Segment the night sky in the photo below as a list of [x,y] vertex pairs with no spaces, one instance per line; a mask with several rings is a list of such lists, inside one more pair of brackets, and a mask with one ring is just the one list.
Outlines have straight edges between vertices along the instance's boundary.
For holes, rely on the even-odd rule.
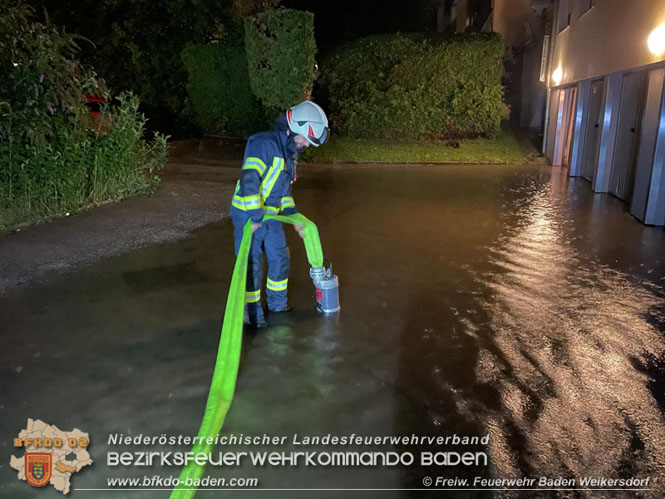
[[434,0],[418,0],[414,1],[394,0],[321,0],[317,1],[295,0],[285,0],[280,3],[285,7],[309,11],[315,14],[315,33],[319,50],[324,52],[333,48],[339,43],[367,35],[380,33],[403,32],[419,32],[436,30],[436,12],[440,1]]

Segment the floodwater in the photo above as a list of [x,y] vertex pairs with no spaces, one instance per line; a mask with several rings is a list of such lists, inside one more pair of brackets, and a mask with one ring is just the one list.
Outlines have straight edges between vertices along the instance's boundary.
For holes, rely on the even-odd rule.
[[[223,434],[287,436],[284,446],[218,446],[217,450],[332,451],[347,450],[409,452],[485,452],[489,462],[470,466],[405,465],[378,467],[244,465],[207,469],[210,476],[258,478],[261,490],[199,491],[197,497],[466,497],[661,497],[665,490],[665,231],[639,224],[619,201],[607,195],[592,195],[587,181],[568,178],[564,169],[541,166],[420,166],[382,167],[302,167],[293,193],[300,210],[318,224],[324,250],[340,280],[341,314],[325,318],[314,311],[305,252],[294,231],[287,230],[292,260],[289,288],[293,313],[268,317],[269,329],[246,333],[235,397]],[[18,480],[8,464],[12,441],[29,416],[69,430],[75,427],[90,433],[93,465],[72,476],[73,497],[167,497],[164,491],[105,492],[80,489],[105,489],[107,477],[177,476],[179,467],[108,467],[106,451],[156,450],[152,446],[120,447],[108,443],[108,435],[196,435],[203,414],[234,257],[231,222],[227,220],[204,227],[180,242],[149,247],[105,260],[69,275],[7,296],[0,308],[2,376],[0,407],[3,457],[0,466],[0,497],[61,497],[54,489],[36,491]],[[591,492],[578,490],[432,492],[423,483],[423,478],[576,478],[577,486],[550,485],[545,488],[579,489],[580,478],[649,478],[648,490]],[[292,440],[325,435],[487,437],[487,445],[407,443],[355,447],[295,445]],[[321,489],[368,489],[359,492]]]

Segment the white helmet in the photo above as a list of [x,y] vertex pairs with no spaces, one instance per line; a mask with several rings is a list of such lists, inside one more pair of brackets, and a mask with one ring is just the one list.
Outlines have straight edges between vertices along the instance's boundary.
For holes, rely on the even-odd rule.
[[328,121],[323,109],[312,101],[305,101],[287,110],[286,115],[289,128],[293,133],[302,135],[313,145],[317,147],[327,141],[329,133],[328,126]]

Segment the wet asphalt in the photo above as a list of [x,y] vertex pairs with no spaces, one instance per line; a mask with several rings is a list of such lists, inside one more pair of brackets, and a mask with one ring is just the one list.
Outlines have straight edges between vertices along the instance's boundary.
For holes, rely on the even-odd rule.
[[[291,314],[268,317],[268,329],[246,332],[235,398],[223,434],[298,436],[308,435],[489,436],[489,445],[399,445],[370,449],[417,453],[436,450],[486,452],[490,462],[478,466],[312,467],[251,467],[207,470],[213,477],[257,477],[262,489],[414,489],[381,491],[260,491],[200,492],[196,497],[627,497],[627,492],[543,491],[489,491],[439,492],[423,490],[423,477],[560,477],[651,478],[650,490],[629,494],[633,497],[661,497],[665,492],[665,230],[639,224],[620,201],[607,195],[593,195],[586,180],[569,179],[564,169],[534,165],[482,165],[302,166],[293,192],[300,211],[318,224],[324,251],[340,280],[341,313],[327,318],[315,313],[304,247],[293,230],[287,230],[292,262],[289,284]],[[8,464],[12,441],[29,417],[90,433],[93,465],[72,476],[73,497],[168,497],[161,491],[80,491],[105,487],[107,477],[179,474],[179,468],[108,468],[106,451],[135,449],[108,445],[108,434],[195,435],[202,416],[217,349],[220,327],[234,260],[231,221],[222,217],[171,239],[145,243],[69,267],[66,273],[44,273],[4,292],[0,309],[0,449],[0,497],[61,497],[53,488],[37,491],[18,479]],[[313,450],[286,444],[268,450]]]

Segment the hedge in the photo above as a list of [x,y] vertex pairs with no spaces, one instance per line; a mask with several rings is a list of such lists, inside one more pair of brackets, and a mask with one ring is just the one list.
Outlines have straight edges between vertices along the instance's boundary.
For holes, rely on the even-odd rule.
[[298,103],[311,95],[315,74],[316,64],[315,60],[316,44],[314,37],[314,15],[309,12],[287,9],[277,9],[262,12],[254,18],[248,18],[245,22],[245,43],[249,68],[249,76],[253,93],[272,111],[281,110]]
[[433,138],[448,139],[494,135],[500,128],[503,90],[501,84],[503,47],[498,36],[494,34],[459,35],[446,39],[427,38],[423,35],[396,34],[367,37],[343,45],[331,53],[322,66],[321,89],[329,104],[331,125],[336,133],[345,136],[373,138]]
[[188,74],[187,90],[188,100],[188,113],[193,121],[205,134],[234,133],[246,133],[255,131],[265,126],[265,112],[251,90],[245,48],[243,44],[200,44],[187,46],[181,55]]

